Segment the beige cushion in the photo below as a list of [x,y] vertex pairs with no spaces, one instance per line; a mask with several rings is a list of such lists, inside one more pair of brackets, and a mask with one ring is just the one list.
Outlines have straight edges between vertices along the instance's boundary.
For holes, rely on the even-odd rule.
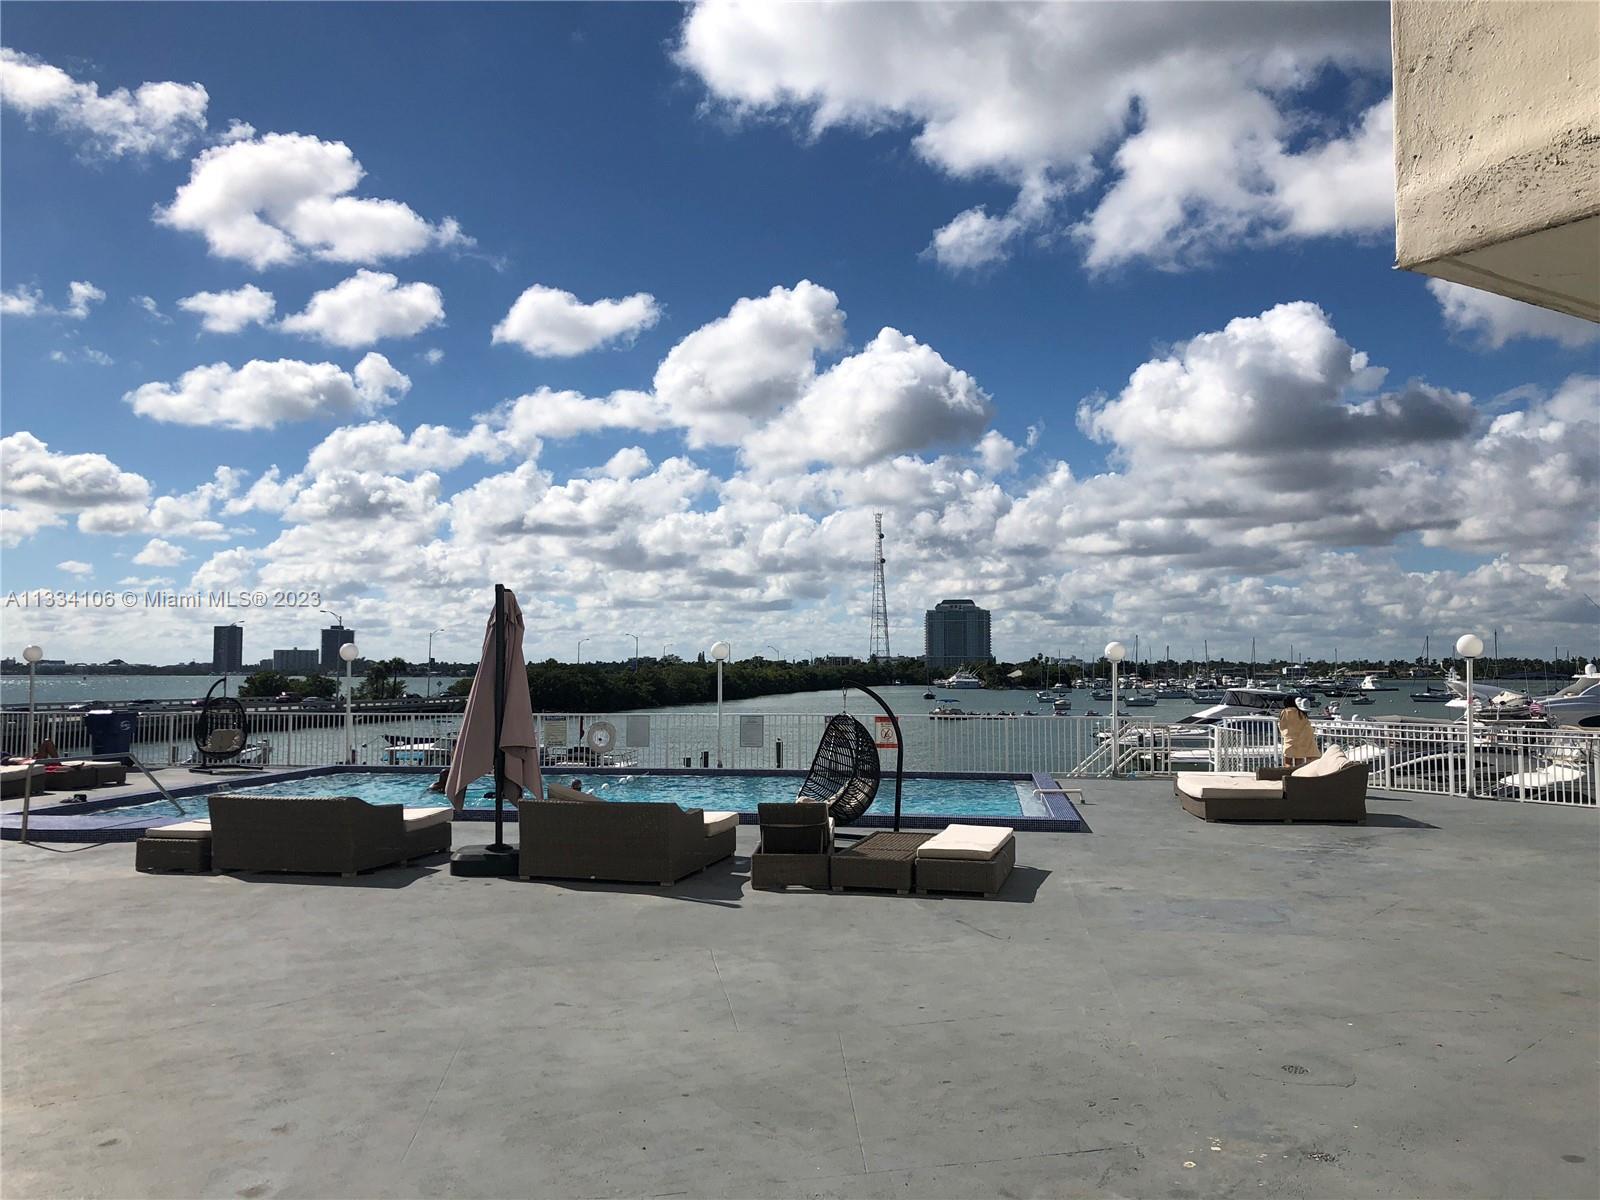
[[1277,797],[1283,794],[1283,782],[1275,780],[1256,780],[1253,776],[1215,773],[1180,773],[1175,780],[1176,787],[1182,794],[1197,800],[1257,797]]
[[22,779],[30,775],[37,777],[45,773],[45,766],[36,764],[16,764],[0,767],[0,778],[9,779]]
[[548,799],[572,802],[599,803],[606,803],[599,797],[564,785],[553,783],[546,783],[546,794]]
[[1299,778],[1311,778],[1332,775],[1350,764],[1339,744],[1333,744],[1328,746],[1320,757],[1292,772],[1293,776]]
[[739,814],[735,812],[721,812],[705,811],[703,815],[706,836],[712,836],[737,827],[739,823]]
[[241,748],[243,743],[242,731],[235,729],[220,729],[212,732],[208,738],[204,748],[205,752],[209,754],[230,754]]
[[145,836],[151,838],[207,839],[212,835],[211,823],[209,818],[190,820],[148,829]]
[[416,830],[449,823],[453,817],[454,810],[450,807],[407,807],[402,810],[406,830]]
[[1015,836],[1012,828],[953,824],[935,835],[917,849],[917,858],[971,860],[986,860],[994,858]]

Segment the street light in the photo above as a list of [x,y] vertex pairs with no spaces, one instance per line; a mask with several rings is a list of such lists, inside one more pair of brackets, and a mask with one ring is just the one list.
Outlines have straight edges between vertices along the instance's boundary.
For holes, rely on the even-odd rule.
[[339,655],[346,665],[346,752],[345,759],[347,763],[354,763],[353,706],[353,663],[359,653],[355,642],[343,642],[339,649]]
[[26,751],[29,759],[24,781],[24,792],[20,826],[20,840],[27,843],[34,760],[37,747],[35,739],[35,667],[44,655],[41,647],[30,643],[21,654],[28,666],[29,678],[28,692],[27,741]]
[[637,672],[639,668],[640,650],[640,636],[636,634],[632,634],[624,633],[623,637],[632,637],[635,643],[634,666],[634,671]]
[[778,661],[782,661],[782,653],[777,646],[769,643],[765,647],[772,650]]
[[662,651],[662,659],[665,663],[670,648],[674,643],[664,641]]
[[432,631],[428,636],[427,663],[427,673],[426,696],[431,699],[432,678],[434,661],[432,648],[433,638],[440,632],[444,632],[443,628]]
[[730,656],[731,648],[728,642],[719,640],[710,647],[710,653],[716,664],[717,686],[717,722],[716,745],[716,764],[719,769],[723,766],[722,758],[723,746],[722,736],[723,732],[723,664]]
[[1120,757],[1120,735],[1118,709],[1118,665],[1125,657],[1127,652],[1124,644],[1118,641],[1112,641],[1105,646],[1104,655],[1110,664],[1112,702],[1111,725],[1111,774],[1116,775]]
[[1466,699],[1466,780],[1465,793],[1467,798],[1475,798],[1475,774],[1473,726],[1474,712],[1473,669],[1474,660],[1483,654],[1484,644],[1481,638],[1474,634],[1463,634],[1455,643],[1456,652],[1465,660]]

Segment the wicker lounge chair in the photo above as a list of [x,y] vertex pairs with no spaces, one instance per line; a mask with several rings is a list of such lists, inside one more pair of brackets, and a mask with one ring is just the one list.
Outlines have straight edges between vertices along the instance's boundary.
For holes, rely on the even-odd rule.
[[794,885],[825,890],[830,884],[830,859],[833,848],[833,822],[827,806],[818,802],[803,801],[787,803],[763,803],[759,805],[760,841],[751,859],[751,884],[755,888],[778,889]]
[[558,878],[671,884],[733,854],[739,817],[736,813],[709,813],[668,803],[605,802],[581,792],[578,801],[558,797],[571,790],[550,784],[551,800],[523,799],[518,805],[520,853],[518,873],[521,878]]
[[0,798],[6,799],[22,797],[27,789],[27,781],[31,775],[32,781],[31,791],[35,794],[45,791],[45,769],[42,765],[31,763],[5,765],[0,768]]
[[871,734],[862,723],[841,712],[830,718],[825,728],[812,764],[798,792],[797,799],[825,802],[837,824],[849,824],[864,814],[872,804],[879,786],[880,767],[877,749]]
[[451,848],[451,808],[405,809],[398,805],[373,805],[354,796],[278,796],[223,793],[209,797],[212,832],[212,866],[219,871],[334,873],[348,876],[377,867],[402,863]]
[[998,893],[1014,867],[1016,838],[1011,828],[953,824],[918,846],[915,855],[915,888],[918,893],[943,892],[976,893],[991,897]]
[[1368,763],[1346,761],[1332,748],[1307,768],[1271,767],[1253,773],[1179,773],[1174,780],[1174,790],[1184,810],[1207,821],[1334,822],[1363,822],[1367,818],[1365,803],[1369,771]]

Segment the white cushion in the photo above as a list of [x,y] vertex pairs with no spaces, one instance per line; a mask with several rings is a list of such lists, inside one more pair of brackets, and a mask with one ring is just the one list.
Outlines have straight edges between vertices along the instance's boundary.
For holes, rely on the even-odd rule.
[[159,827],[154,827],[147,829],[145,837],[156,838],[206,839],[212,836],[211,822],[209,818],[184,821]]
[[416,830],[449,823],[452,819],[454,810],[449,807],[407,807],[402,810],[406,830]]
[[735,812],[719,812],[707,811],[703,813],[705,833],[709,837],[736,828],[739,823],[739,814]]
[[1258,797],[1277,797],[1283,794],[1283,782],[1276,780],[1259,780],[1247,775],[1213,773],[1182,773],[1176,776],[1176,786],[1182,794],[1198,800]]
[[1339,744],[1333,744],[1328,746],[1320,757],[1292,772],[1293,776],[1299,778],[1310,778],[1331,775],[1350,764]]
[[917,858],[972,860],[986,860],[994,858],[1014,837],[1014,831],[1007,827],[993,827],[952,824],[918,847],[916,854]]
[[36,764],[14,764],[0,767],[0,778],[11,779],[21,779],[31,775],[36,778],[45,773],[45,766]]

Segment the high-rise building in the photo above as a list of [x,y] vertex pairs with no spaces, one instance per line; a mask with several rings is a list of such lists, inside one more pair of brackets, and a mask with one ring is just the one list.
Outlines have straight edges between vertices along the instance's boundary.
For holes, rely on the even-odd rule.
[[337,625],[321,630],[320,666],[322,670],[338,672],[343,671],[343,663],[339,655],[339,649],[343,644],[355,641],[355,631],[348,627]]
[[929,669],[953,669],[963,665],[994,662],[991,650],[991,613],[968,599],[948,599],[940,602],[925,614],[925,659]]
[[213,647],[212,670],[217,673],[225,674],[240,672],[243,667],[243,626],[236,624],[213,626]]
[[300,674],[318,671],[318,653],[315,649],[278,649],[273,651],[272,669],[278,672]]

